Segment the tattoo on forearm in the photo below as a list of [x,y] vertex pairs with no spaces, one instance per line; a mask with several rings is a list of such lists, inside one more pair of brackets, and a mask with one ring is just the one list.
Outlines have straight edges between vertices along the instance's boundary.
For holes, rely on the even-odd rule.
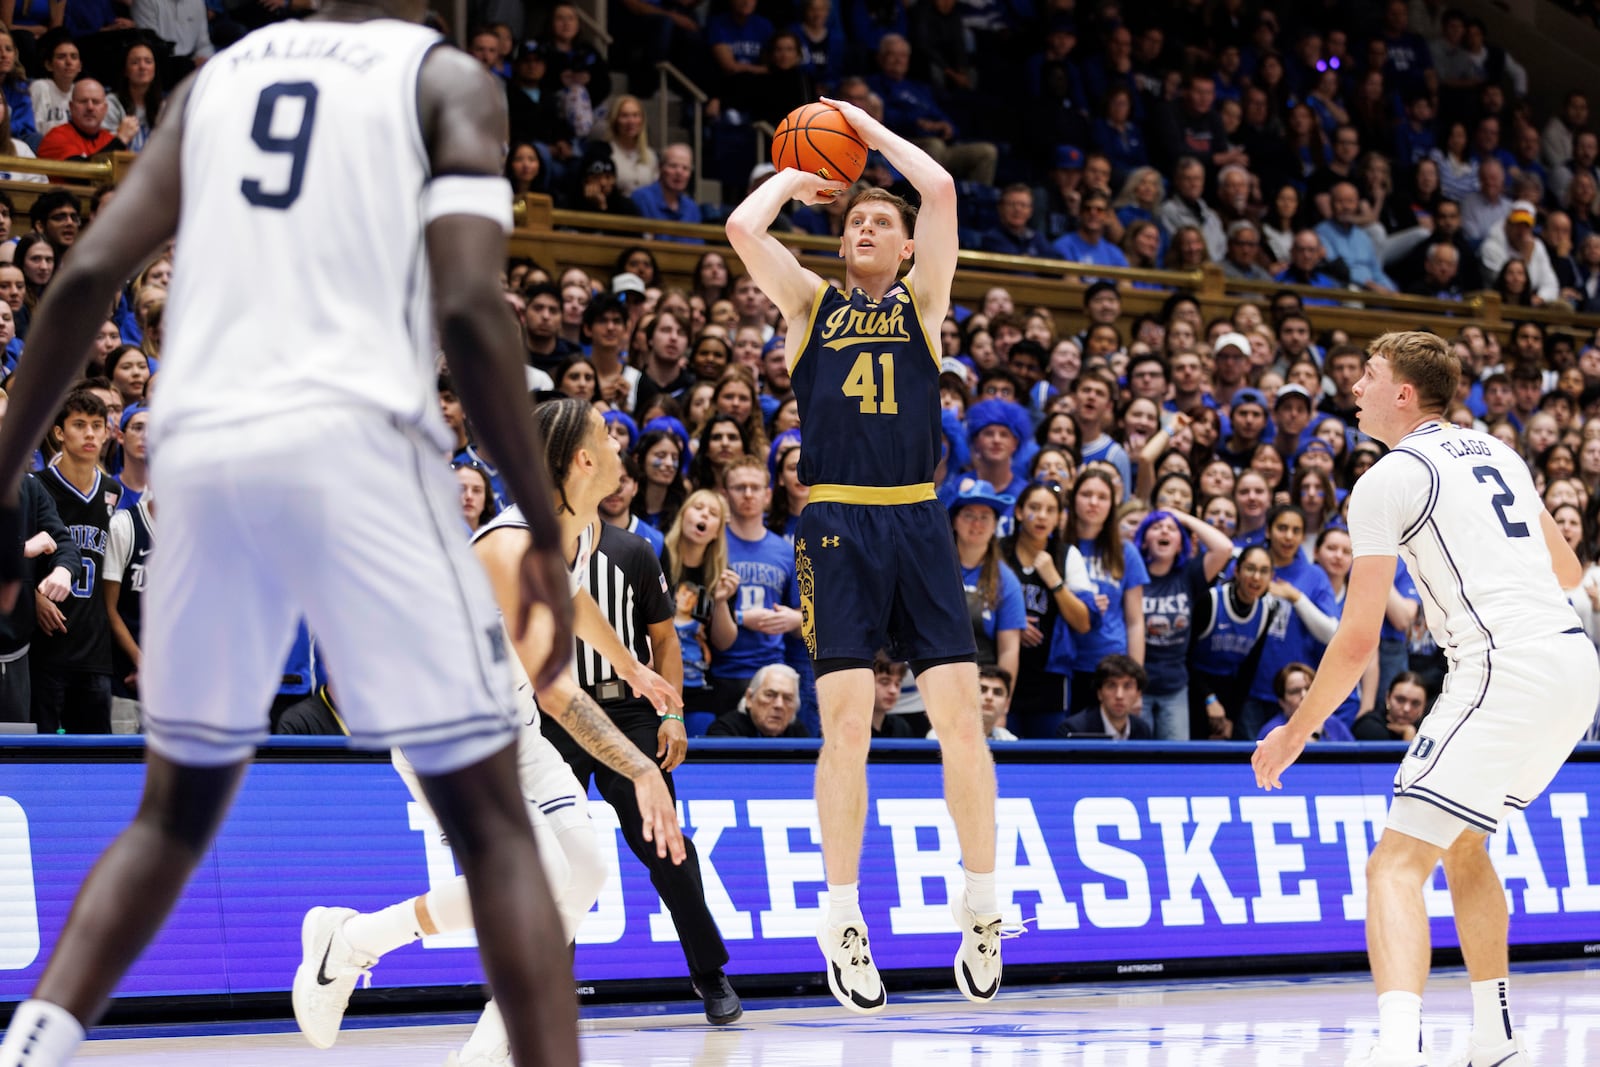
[[631,779],[654,769],[655,765],[626,735],[622,733],[586,693],[579,690],[557,716],[559,722],[582,748],[614,771]]

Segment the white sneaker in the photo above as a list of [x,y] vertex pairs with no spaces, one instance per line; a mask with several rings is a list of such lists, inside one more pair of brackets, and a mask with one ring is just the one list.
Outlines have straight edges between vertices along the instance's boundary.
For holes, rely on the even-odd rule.
[[964,997],[973,1003],[989,1003],[999,991],[1002,969],[1000,942],[1005,935],[1000,913],[978,914],[971,911],[963,898],[951,902],[951,912],[962,934],[962,942],[954,961],[954,972],[957,987]]
[[297,1023],[310,1044],[320,1050],[334,1046],[348,1002],[358,980],[370,985],[370,969],[378,960],[357,954],[342,933],[343,924],[358,912],[352,909],[315,907],[307,912],[302,924],[302,961],[295,974],[292,989],[292,1004]]
[[1510,1040],[1496,1047],[1486,1048],[1470,1043],[1467,1050],[1459,1057],[1451,1061],[1448,1067],[1527,1067],[1531,1062],[1521,1039],[1515,1036]]
[[1428,1060],[1424,1052],[1395,1053],[1374,1045],[1361,1053],[1351,1055],[1346,1061],[1345,1067],[1429,1067]]
[[818,931],[817,940],[827,962],[827,977],[830,990],[839,1002],[848,1010],[861,1014],[875,1014],[882,1011],[886,1003],[886,994],[878,972],[870,956],[868,936],[864,921],[853,921],[831,927],[824,918],[824,924]]

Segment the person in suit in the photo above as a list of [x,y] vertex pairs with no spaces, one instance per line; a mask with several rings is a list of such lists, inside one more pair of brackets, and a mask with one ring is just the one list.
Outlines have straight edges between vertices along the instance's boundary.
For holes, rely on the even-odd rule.
[[1067,718],[1057,732],[1058,739],[1084,736],[1103,737],[1116,741],[1137,740],[1155,740],[1152,726],[1141,716],[1143,692],[1148,678],[1142,664],[1123,654],[1109,654],[1100,661],[1093,672],[1093,684],[1098,703]]

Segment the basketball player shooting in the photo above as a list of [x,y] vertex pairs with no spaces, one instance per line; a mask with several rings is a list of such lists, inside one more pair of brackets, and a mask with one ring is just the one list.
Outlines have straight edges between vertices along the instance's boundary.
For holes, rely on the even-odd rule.
[[1548,786],[1591,722],[1600,692],[1600,664],[1562,589],[1578,586],[1583,568],[1540,501],[1526,463],[1501,441],[1442,419],[1459,383],[1460,365],[1443,340],[1430,332],[1386,333],[1371,344],[1365,373],[1354,387],[1360,428],[1392,449],[1361,477],[1352,491],[1348,521],[1354,554],[1345,611],[1302,704],[1290,720],[1261,740],[1252,760],[1257,786],[1274,790],[1310,738],[1346,697],[1375,653],[1398,558],[1403,555],[1424,599],[1425,616],[1450,662],[1443,693],[1425,719],[1397,772],[1386,826],[1368,861],[1366,941],[1379,1000],[1378,1043],[1348,1060],[1349,1067],[1428,1067],[1419,1018],[1431,952],[1423,888],[1442,859],[1475,1008],[1469,1053],[1451,1067],[1528,1067],[1529,1059],[1510,1021],[1507,898],[1484,844],[1510,809],[1525,809]]
[[[853,105],[824,100],[913,184],[921,198],[920,210],[879,189],[863,191],[849,203],[840,249],[848,293],[828,285],[768,232],[787,199],[818,205],[844,192],[845,184],[796,169],[780,170],[731,213],[726,231],[745,268],[788,322],[786,355],[806,431],[799,474],[812,490],[795,535],[804,637],[814,662],[824,741],[817,767],[816,792],[829,902],[818,936],[831,991],[845,1008],[865,1015],[881,1011],[886,1001],[859,904],[858,875],[867,804],[866,765],[874,700],[873,658],[880,648],[911,662],[942,751],[946,800],[960,843],[967,888],[951,907],[963,940],[953,963],[957,986],[970,1001],[987,1003],[999,989],[1001,922],[994,884],[996,778],[981,724],[974,640],[948,518],[936,500],[933,479],[941,451],[937,332],[948,308],[958,251],[955,183],[931,157]],[[916,263],[902,282],[899,271],[915,250]]]
[[27,362],[0,434],[0,576],[9,608],[21,576],[18,482],[121,283],[176,233],[162,382],[152,413],[152,467],[161,498],[163,544],[148,573],[143,671],[148,753],[144,794],[136,816],[90,872],[32,998],[19,1006],[0,1050],[2,1067],[62,1067],[129,967],[160,928],[218,829],[266,727],[268,707],[301,615],[314,627],[338,678],[352,739],[365,747],[405,750],[467,876],[485,970],[508,1023],[513,1060],[524,1067],[577,1067],[576,1009],[564,939],[518,787],[515,706],[495,597],[460,533],[458,489],[441,457],[450,443],[435,393],[434,345],[443,345],[461,398],[530,524],[531,544],[521,563],[517,637],[536,607],[554,621],[551,649],[535,679],[550,684],[569,658],[571,598],[537,432],[526,403],[519,344],[499,293],[511,199],[502,171],[507,125],[504,97],[482,66],[421,26],[422,0],[329,0],[312,20],[275,23],[244,38],[179,87],[129,178],[57,275],[35,318]]

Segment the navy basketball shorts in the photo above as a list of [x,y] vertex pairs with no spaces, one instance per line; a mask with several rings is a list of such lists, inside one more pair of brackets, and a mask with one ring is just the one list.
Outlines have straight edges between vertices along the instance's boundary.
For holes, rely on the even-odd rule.
[[975,657],[975,641],[948,514],[935,499],[911,504],[870,505],[823,502],[811,503],[800,513],[795,542],[798,583],[801,595],[802,634],[813,661],[848,660],[869,664],[881,648],[897,661],[950,661]]

